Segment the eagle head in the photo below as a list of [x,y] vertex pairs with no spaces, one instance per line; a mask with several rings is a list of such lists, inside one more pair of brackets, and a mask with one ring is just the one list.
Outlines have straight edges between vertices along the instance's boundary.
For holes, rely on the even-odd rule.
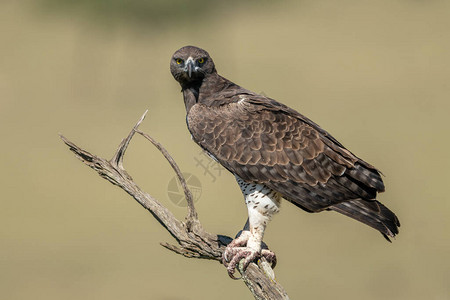
[[170,69],[173,76],[184,88],[195,84],[201,83],[207,75],[216,72],[213,60],[206,51],[200,48],[192,46],[185,46],[175,52],[171,59],[170,65]]

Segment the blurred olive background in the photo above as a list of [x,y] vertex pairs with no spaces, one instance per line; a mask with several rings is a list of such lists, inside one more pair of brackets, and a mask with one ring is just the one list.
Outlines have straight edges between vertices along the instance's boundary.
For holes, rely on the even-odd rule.
[[[222,172],[215,181],[197,165],[196,158],[206,160],[191,139],[185,125],[185,113],[180,88],[169,73],[169,60],[174,51],[187,44],[197,45],[209,51],[222,75],[256,92],[262,92],[300,111],[329,131],[351,150],[383,171],[387,190],[378,198],[398,214],[402,224],[400,234],[392,244],[387,243],[379,233],[357,222],[334,213],[307,214],[287,202],[268,228],[265,240],[278,255],[277,277],[293,299],[450,299],[450,216],[447,192],[449,183],[450,109],[450,3],[446,1],[247,1],[167,1],[119,0],[39,1],[1,1],[0,6],[0,130],[1,134],[0,299],[253,299],[243,283],[228,279],[224,267],[215,262],[183,258],[162,248],[158,242],[174,241],[152,217],[124,192],[102,179],[76,159],[58,137],[60,132],[83,148],[103,157],[111,157],[119,143],[146,109],[149,113],[141,128],[165,145],[184,171],[194,174],[202,183],[202,194],[197,204],[201,221],[210,232],[233,236],[246,221],[246,209],[238,186],[230,174]],[[159,153],[141,137],[134,137],[126,156],[125,166],[140,186],[161,201],[182,219],[186,210],[172,203],[167,196],[167,186],[174,173]]]

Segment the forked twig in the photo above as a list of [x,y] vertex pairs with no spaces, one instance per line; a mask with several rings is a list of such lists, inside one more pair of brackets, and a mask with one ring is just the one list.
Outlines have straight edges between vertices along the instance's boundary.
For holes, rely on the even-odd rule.
[[163,155],[169,163],[175,172],[178,179],[183,189],[186,198],[188,210],[188,220],[193,221],[198,220],[198,216],[194,206],[193,196],[187,185],[186,181],[179,168],[175,161],[168,152],[162,145],[147,134],[139,130],[135,129],[135,133],[136,132],[144,137],[152,143]]

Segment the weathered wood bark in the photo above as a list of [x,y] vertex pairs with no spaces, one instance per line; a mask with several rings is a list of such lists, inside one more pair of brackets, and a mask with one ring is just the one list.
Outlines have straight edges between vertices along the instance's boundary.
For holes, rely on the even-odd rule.
[[[127,136],[121,143],[113,158],[109,160],[94,155],[79,147],[61,135],[60,137],[75,155],[88,166],[95,170],[99,175],[125,191],[153,215],[159,222],[172,236],[179,244],[160,243],[166,248],[186,257],[199,258],[221,261],[222,254],[226,246],[233,239],[227,236],[211,234],[205,231],[199,220],[195,209],[192,195],[180,170],[175,162],[163,146],[148,135],[137,129],[145,117],[145,113]],[[158,148],[172,167],[181,183],[188,203],[188,213],[184,222],[175,218],[173,214],[156,199],[140,189],[123,167],[123,158],[129,144],[135,133],[142,135]],[[244,272],[240,265],[238,269],[243,280],[256,299],[289,299],[287,294],[281,285],[275,281],[273,271],[267,262],[263,259],[256,264],[252,262]]]

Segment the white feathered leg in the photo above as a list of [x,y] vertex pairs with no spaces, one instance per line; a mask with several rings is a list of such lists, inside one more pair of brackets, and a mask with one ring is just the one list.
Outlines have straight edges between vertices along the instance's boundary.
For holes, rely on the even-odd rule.
[[235,278],[233,275],[237,264],[244,258],[244,269],[254,260],[262,256],[266,258],[273,266],[276,262],[276,257],[274,253],[267,249],[262,249],[262,242],[264,235],[264,231],[272,216],[279,211],[280,203],[281,198],[279,194],[261,184],[247,183],[237,176],[236,179],[243,193],[248,210],[248,224],[237,238],[232,241],[227,247],[223,256],[223,262],[227,267],[230,277]]

